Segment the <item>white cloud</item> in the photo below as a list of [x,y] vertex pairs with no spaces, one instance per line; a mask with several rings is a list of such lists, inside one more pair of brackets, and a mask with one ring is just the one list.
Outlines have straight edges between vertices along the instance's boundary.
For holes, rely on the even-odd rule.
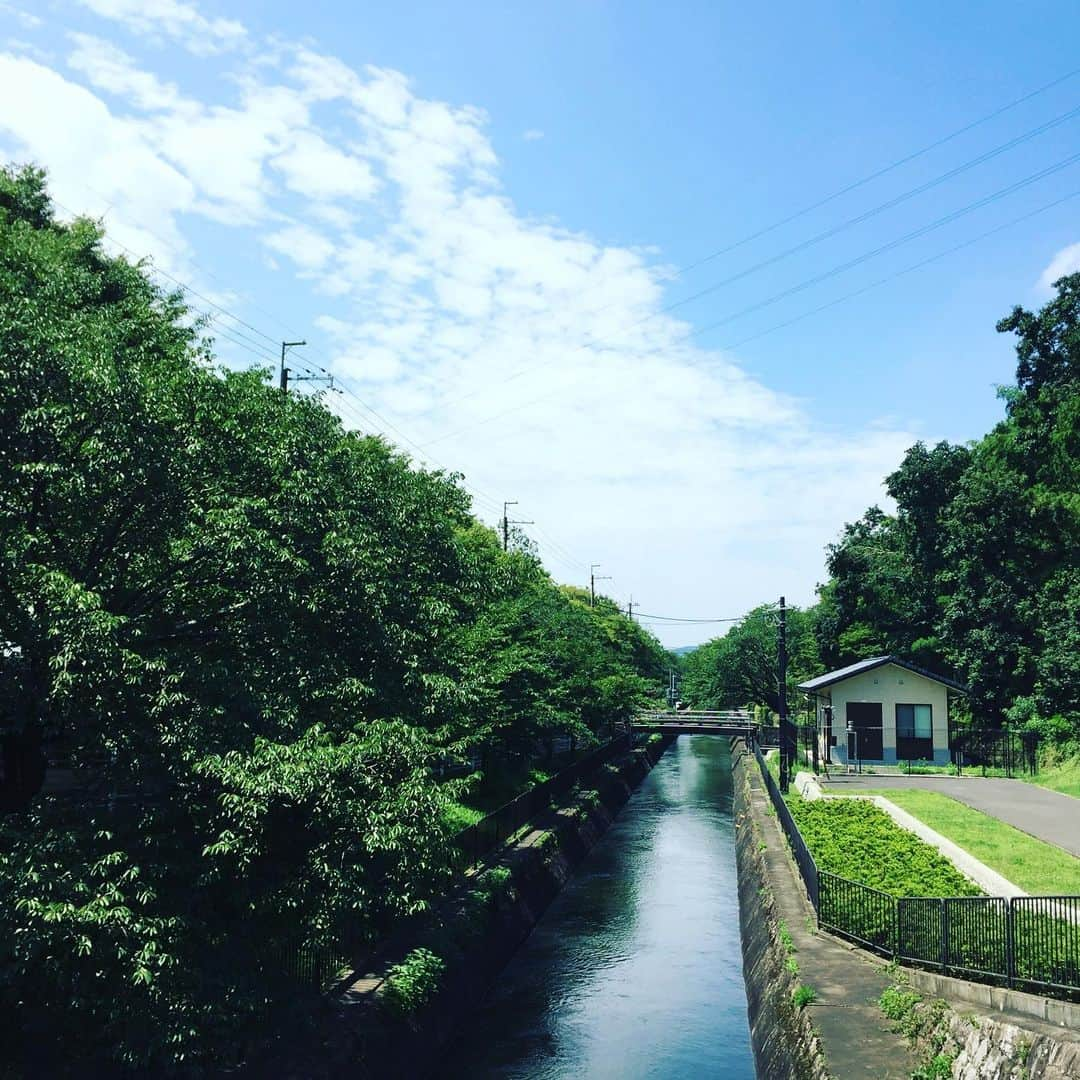
[[293,225],[270,234],[264,239],[267,246],[292,260],[301,270],[310,272],[323,268],[336,250],[333,244],[323,235],[304,225]]
[[[448,465],[459,467],[486,492],[520,498],[523,514],[551,527],[586,562],[603,556],[608,570],[659,609],[731,614],[781,590],[805,599],[821,569],[822,545],[881,494],[880,483],[915,436],[869,416],[865,430],[823,430],[804,405],[747,374],[736,356],[692,344],[688,325],[662,312],[669,270],[646,253],[523,215],[499,181],[499,163],[482,109],[424,98],[403,73],[376,67],[356,69],[333,57],[277,40],[225,57],[226,78],[206,83],[197,95],[97,36],[77,35],[68,62],[85,87],[25,58],[0,57],[0,93],[28,102],[23,110],[0,113],[0,140],[50,167],[58,198],[80,208],[96,188],[111,231],[140,251],[157,250],[150,229],[184,252],[183,226],[193,214],[222,223],[220,244],[252,249],[291,279],[288,293],[328,344],[321,360],[356,385],[364,400]],[[219,22],[176,0],[83,0],[138,34],[168,35],[189,45]],[[246,41],[244,28],[230,23],[222,41]]]
[[0,13],[9,16],[25,29],[32,30],[38,29],[44,22],[41,18],[14,5],[0,0]]
[[175,85],[163,83],[153,75],[137,68],[130,56],[114,45],[97,37],[73,32],[69,37],[76,47],[68,58],[69,65],[86,76],[92,85],[109,93],[127,99],[144,111],[168,110],[176,108],[180,103],[180,95]]
[[1048,293],[1052,291],[1053,284],[1062,277],[1080,271],[1080,241],[1062,249],[1056,253],[1040,276],[1038,284],[1041,289]]
[[539,129],[532,128],[525,130],[522,134],[522,139],[525,141],[539,141],[545,137],[545,133]]
[[372,197],[379,185],[369,164],[363,160],[338,150],[316,133],[305,131],[296,133],[287,149],[272,160],[273,167],[283,173],[287,184],[292,190],[316,200],[343,198],[354,200],[366,200]]
[[200,13],[195,5],[178,0],[79,0],[83,5],[98,15],[121,23],[138,35],[151,38],[167,37],[177,41],[195,55],[211,55],[232,49],[243,43],[247,33],[242,24],[234,20],[223,18],[207,18]]
[[[147,142],[138,124],[113,114],[98,97],[29,58],[0,54],[0,99],[21,101],[20,108],[0,110],[0,136],[6,136],[12,156],[17,160],[37,162],[49,169],[51,190],[58,201],[76,210],[107,216],[110,235],[140,255],[155,250],[159,263],[180,267],[173,257],[187,251],[187,243],[177,224],[177,214],[189,209],[195,201],[195,188],[185,176],[161,158]],[[169,248],[163,249],[156,236],[162,236]]]

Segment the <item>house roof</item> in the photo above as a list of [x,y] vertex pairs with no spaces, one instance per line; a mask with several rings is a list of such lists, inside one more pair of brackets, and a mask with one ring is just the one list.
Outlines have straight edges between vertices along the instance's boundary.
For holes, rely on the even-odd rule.
[[843,680],[888,664],[893,664],[936,682],[940,683],[960,692],[966,692],[966,687],[953,680],[917,666],[894,655],[889,655],[866,659],[799,684],[798,689],[811,692],[828,687]]

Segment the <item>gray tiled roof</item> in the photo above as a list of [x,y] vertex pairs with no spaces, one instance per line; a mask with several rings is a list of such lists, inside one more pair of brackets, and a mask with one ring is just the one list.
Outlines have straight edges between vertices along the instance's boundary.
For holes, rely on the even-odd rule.
[[887,655],[863,660],[799,684],[798,689],[810,692],[827,687],[848,678],[887,664],[893,664],[959,691],[966,692],[966,687],[951,679],[919,667],[894,655]]

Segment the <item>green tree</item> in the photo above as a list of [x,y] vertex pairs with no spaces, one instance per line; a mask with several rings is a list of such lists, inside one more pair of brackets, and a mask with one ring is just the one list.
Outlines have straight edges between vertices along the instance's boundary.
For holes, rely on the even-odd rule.
[[[700,646],[685,658],[683,688],[684,697],[697,708],[738,707],[749,705],[764,705],[774,711],[779,707],[778,618],[775,605],[763,605],[754,609],[724,635]],[[792,607],[787,610],[787,632],[789,661],[787,686],[789,703],[795,704],[797,682],[818,672],[819,661],[814,612]]]
[[382,441],[349,433],[320,401],[271,389],[265,373],[215,369],[211,343],[178,296],[161,292],[138,266],[104,255],[98,225],[54,221],[41,173],[0,171],[0,666],[0,810],[0,999],[9,1056],[24,1053],[48,1074],[115,1069],[115,1061],[154,1070],[226,1066],[288,1014],[290,1029],[306,1014],[303,994],[284,982],[289,948],[373,939],[442,894],[455,860],[445,814],[468,781],[440,781],[438,765],[474,747],[528,760],[554,729],[591,738],[642,700],[663,650],[639,628],[555,585],[527,551],[505,553],[473,516],[455,477],[420,470]]

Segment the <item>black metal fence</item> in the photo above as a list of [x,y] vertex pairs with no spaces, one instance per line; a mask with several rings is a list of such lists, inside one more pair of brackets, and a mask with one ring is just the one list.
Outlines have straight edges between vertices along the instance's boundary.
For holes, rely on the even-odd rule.
[[818,869],[758,748],[754,749],[761,773],[822,928],[906,965],[928,968],[961,978],[1080,1001],[1080,896],[902,898]]
[[815,862],[792,817],[789,809],[778,787],[761,754],[759,747],[755,745],[754,752],[771,799],[801,874],[810,900],[816,911],[818,907],[818,884],[819,876]]
[[628,752],[633,746],[633,733],[625,732],[585,755],[547,780],[535,786],[458,833],[455,839],[455,844],[466,865],[473,865],[551,806],[553,799],[564,794],[583,778],[607,762]]
[[[460,867],[475,865],[487,854],[550,807],[553,801],[604,764],[628,752],[633,746],[633,734],[626,730],[607,743],[587,753],[544,782],[535,786],[457,834],[454,841]],[[281,974],[311,989],[322,988],[337,975],[357,950],[367,947],[371,943],[358,940],[346,930],[335,943],[313,943],[289,938],[286,934],[263,954],[268,975]]]
[[1011,730],[1007,728],[993,729],[983,729],[955,726],[950,731],[950,747],[952,759],[960,771],[981,771],[985,776],[988,770],[1003,772],[1008,777],[1020,775],[1035,775],[1038,771],[1038,750],[1039,738],[1037,733]]
[[883,955],[895,954],[896,900],[891,895],[827,872],[818,872],[819,905],[817,909],[819,925]]

